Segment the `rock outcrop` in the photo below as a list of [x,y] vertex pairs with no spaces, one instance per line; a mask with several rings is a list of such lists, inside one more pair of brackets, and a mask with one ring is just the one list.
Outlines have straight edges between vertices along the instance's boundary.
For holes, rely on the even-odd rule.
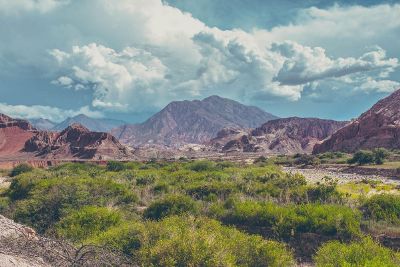
[[[294,117],[288,118],[272,120],[265,123],[261,126],[251,131],[247,134],[243,134],[240,132],[232,132],[232,134],[220,133],[216,138],[211,141],[212,145],[217,148],[221,147],[221,151],[226,152],[238,151],[239,152],[259,152],[284,154],[305,153],[311,153],[314,145],[328,137],[342,127],[346,125],[346,122],[343,122],[313,118],[301,118]],[[220,143],[225,143],[222,147]]]
[[26,120],[14,119],[3,114],[0,114],[0,157],[12,157],[20,153],[20,152],[24,147],[25,142],[31,138],[37,132],[35,128]]
[[69,159],[73,158],[86,159],[98,159],[102,160],[107,159],[120,159],[128,157],[129,153],[126,147],[120,144],[116,138],[110,134],[102,132],[92,132],[83,126],[78,124],[73,124],[59,133],[42,131],[37,133],[25,143],[24,150],[26,152],[34,153],[36,157],[39,157],[51,159]]
[[400,90],[397,91],[376,103],[373,107],[363,114],[357,119],[353,121],[345,127],[339,130],[328,139],[321,144],[315,146],[313,153],[321,153],[329,151],[333,151],[354,152],[361,149],[371,149],[381,147],[389,149],[400,149]]
[[276,117],[256,107],[246,106],[234,101],[216,96],[212,96],[201,100],[172,102],[159,112],[143,123],[135,125],[125,125],[113,130],[111,133],[119,139],[122,143],[134,146],[138,146],[146,144],[156,144],[176,147],[190,143],[195,144],[200,144],[205,142],[216,136],[219,131],[225,127],[236,128],[252,128]]

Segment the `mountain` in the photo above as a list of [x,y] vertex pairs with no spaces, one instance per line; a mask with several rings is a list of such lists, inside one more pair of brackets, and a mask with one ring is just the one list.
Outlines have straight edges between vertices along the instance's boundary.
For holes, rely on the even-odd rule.
[[92,131],[101,132],[108,132],[112,129],[120,126],[126,123],[124,122],[119,120],[109,119],[94,119],[82,114],[76,116],[71,118],[67,118],[67,119],[51,128],[51,130],[57,131],[61,131],[68,127],[69,126],[75,124],[80,124]]
[[217,96],[211,96],[202,100],[186,101],[176,101],[169,104],[162,110],[141,124],[131,125],[124,125],[115,129],[111,133],[114,135],[123,143],[135,146],[151,143],[172,146],[177,146],[189,143],[202,143],[207,141],[216,135],[219,131],[225,127],[244,128],[251,128],[277,117],[262,110],[256,107],[243,105],[235,101]]
[[17,154],[23,149],[25,142],[29,139],[35,134],[36,130],[28,121],[19,119],[14,119],[3,114],[0,114],[0,157],[12,157]]
[[35,157],[39,157],[49,159],[69,159],[73,158],[86,159],[97,159],[101,160],[108,159],[118,159],[127,158],[129,155],[127,148],[120,144],[116,138],[110,134],[102,132],[91,132],[90,130],[79,124],[74,124],[59,132],[39,131],[25,143],[23,151],[26,152],[34,153]]
[[52,121],[47,119],[40,118],[38,119],[30,119],[29,121],[36,129],[41,130],[51,130],[54,126],[55,128],[56,123]]
[[357,119],[353,121],[345,127],[338,131],[320,145],[316,145],[313,152],[316,153],[321,153],[329,151],[333,151],[354,152],[361,149],[371,149],[381,147],[389,149],[400,149],[400,90],[397,90],[396,92],[378,102],[370,109],[364,113]]
[[330,120],[326,120],[314,118],[304,118],[293,117],[287,118],[272,120],[265,123],[261,126],[244,135],[242,131],[234,130],[225,130],[219,133],[217,137],[211,141],[211,145],[223,152],[239,151],[240,152],[259,152],[284,154],[305,153],[311,153],[315,144],[326,138],[347,124],[347,122],[343,122]]

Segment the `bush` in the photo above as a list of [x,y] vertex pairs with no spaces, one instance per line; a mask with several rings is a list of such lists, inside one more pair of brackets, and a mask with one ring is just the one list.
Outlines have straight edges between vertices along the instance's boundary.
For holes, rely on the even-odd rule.
[[297,165],[312,166],[320,164],[320,162],[319,158],[315,157],[316,156],[305,154],[301,154],[303,155],[296,155],[294,163]]
[[109,228],[113,226],[118,225],[121,221],[121,215],[119,212],[110,210],[104,207],[86,206],[79,210],[71,211],[66,217],[62,218],[60,222],[57,223],[56,228],[57,233],[60,237],[64,237],[74,242],[80,242],[85,240],[92,236],[97,235],[105,231]]
[[69,177],[67,178],[58,178],[40,179],[31,183],[26,189],[25,195],[26,196],[15,202],[14,213],[14,219],[18,221],[35,227],[39,233],[43,233],[53,227],[62,217],[66,212],[89,205],[97,206],[118,205],[128,205],[134,203],[138,198],[125,186],[117,183],[110,179],[98,178],[81,178]]
[[189,164],[188,167],[191,170],[197,172],[213,171],[216,169],[216,165],[214,162],[210,161],[203,160],[201,161],[196,161]]
[[12,177],[14,177],[23,173],[29,172],[33,170],[33,167],[27,164],[19,164],[11,170],[10,175]]
[[356,242],[349,244],[343,244],[337,241],[328,242],[321,247],[316,254],[315,259],[314,257],[317,266],[383,266],[391,267],[400,266],[400,259],[399,255],[387,248],[385,248],[376,243],[370,238],[363,238],[360,242]]
[[400,225],[400,196],[396,195],[380,194],[382,195],[375,195],[365,201],[361,208],[363,212],[364,218],[377,221],[384,221],[392,224],[396,224]]
[[187,214],[198,214],[198,207],[197,203],[188,196],[180,195],[169,195],[162,199],[154,202],[146,209],[144,213],[144,217],[149,219],[158,220],[168,216],[174,215]]
[[385,159],[389,156],[389,152],[386,149],[382,148],[377,148],[373,150],[374,158],[375,163],[379,165],[383,164]]
[[114,161],[111,161],[107,162],[106,170],[107,169],[108,171],[112,171],[116,172],[121,171],[126,169],[126,168],[123,162]]
[[334,238],[349,239],[356,237],[360,235],[360,215],[349,208],[338,205],[315,204],[297,205],[289,205],[281,206],[273,203],[265,202],[257,202],[247,201],[234,204],[232,209],[223,215],[222,219],[224,222],[246,227],[250,229],[257,227],[266,227],[271,230],[274,236],[278,238],[287,238],[298,233],[314,233]]
[[356,164],[361,165],[370,164],[374,162],[374,154],[370,151],[365,151],[361,150],[361,151],[356,152],[351,159],[348,160],[348,163],[351,164]]
[[223,226],[217,221],[204,218],[195,218],[190,216],[180,217],[173,216],[158,222],[147,222],[142,225],[136,223],[131,226],[127,226],[111,229],[100,236],[97,240],[97,244],[106,245],[110,244],[114,247],[121,248],[131,256],[138,265],[145,266],[294,266],[293,254],[282,244],[277,242],[264,240],[260,237],[245,234],[233,228]]

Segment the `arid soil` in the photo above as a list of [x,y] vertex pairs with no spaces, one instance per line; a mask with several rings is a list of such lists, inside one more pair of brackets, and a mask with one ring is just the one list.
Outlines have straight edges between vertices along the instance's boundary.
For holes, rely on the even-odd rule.
[[400,185],[400,180],[393,177],[388,177],[379,175],[375,175],[359,174],[355,172],[353,173],[349,172],[349,169],[345,167],[339,167],[317,168],[305,168],[287,167],[283,167],[284,171],[294,173],[299,173],[305,176],[306,179],[311,183],[321,182],[324,177],[330,177],[334,179],[337,179],[339,184],[344,184],[344,183],[361,181],[365,179],[382,181],[384,183],[391,184]]

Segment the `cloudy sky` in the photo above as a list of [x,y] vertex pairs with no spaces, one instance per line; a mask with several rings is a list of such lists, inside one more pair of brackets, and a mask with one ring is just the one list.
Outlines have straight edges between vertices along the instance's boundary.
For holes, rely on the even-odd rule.
[[336,2],[319,0],[292,1],[286,0],[39,0],[0,0],[0,111],[15,117],[35,118],[42,117],[57,121],[82,113],[94,117],[111,117],[133,122],[142,121],[173,100],[200,99],[215,94],[260,107],[279,116],[295,116],[349,119],[357,116],[372,104],[400,87],[400,1],[353,0]]

